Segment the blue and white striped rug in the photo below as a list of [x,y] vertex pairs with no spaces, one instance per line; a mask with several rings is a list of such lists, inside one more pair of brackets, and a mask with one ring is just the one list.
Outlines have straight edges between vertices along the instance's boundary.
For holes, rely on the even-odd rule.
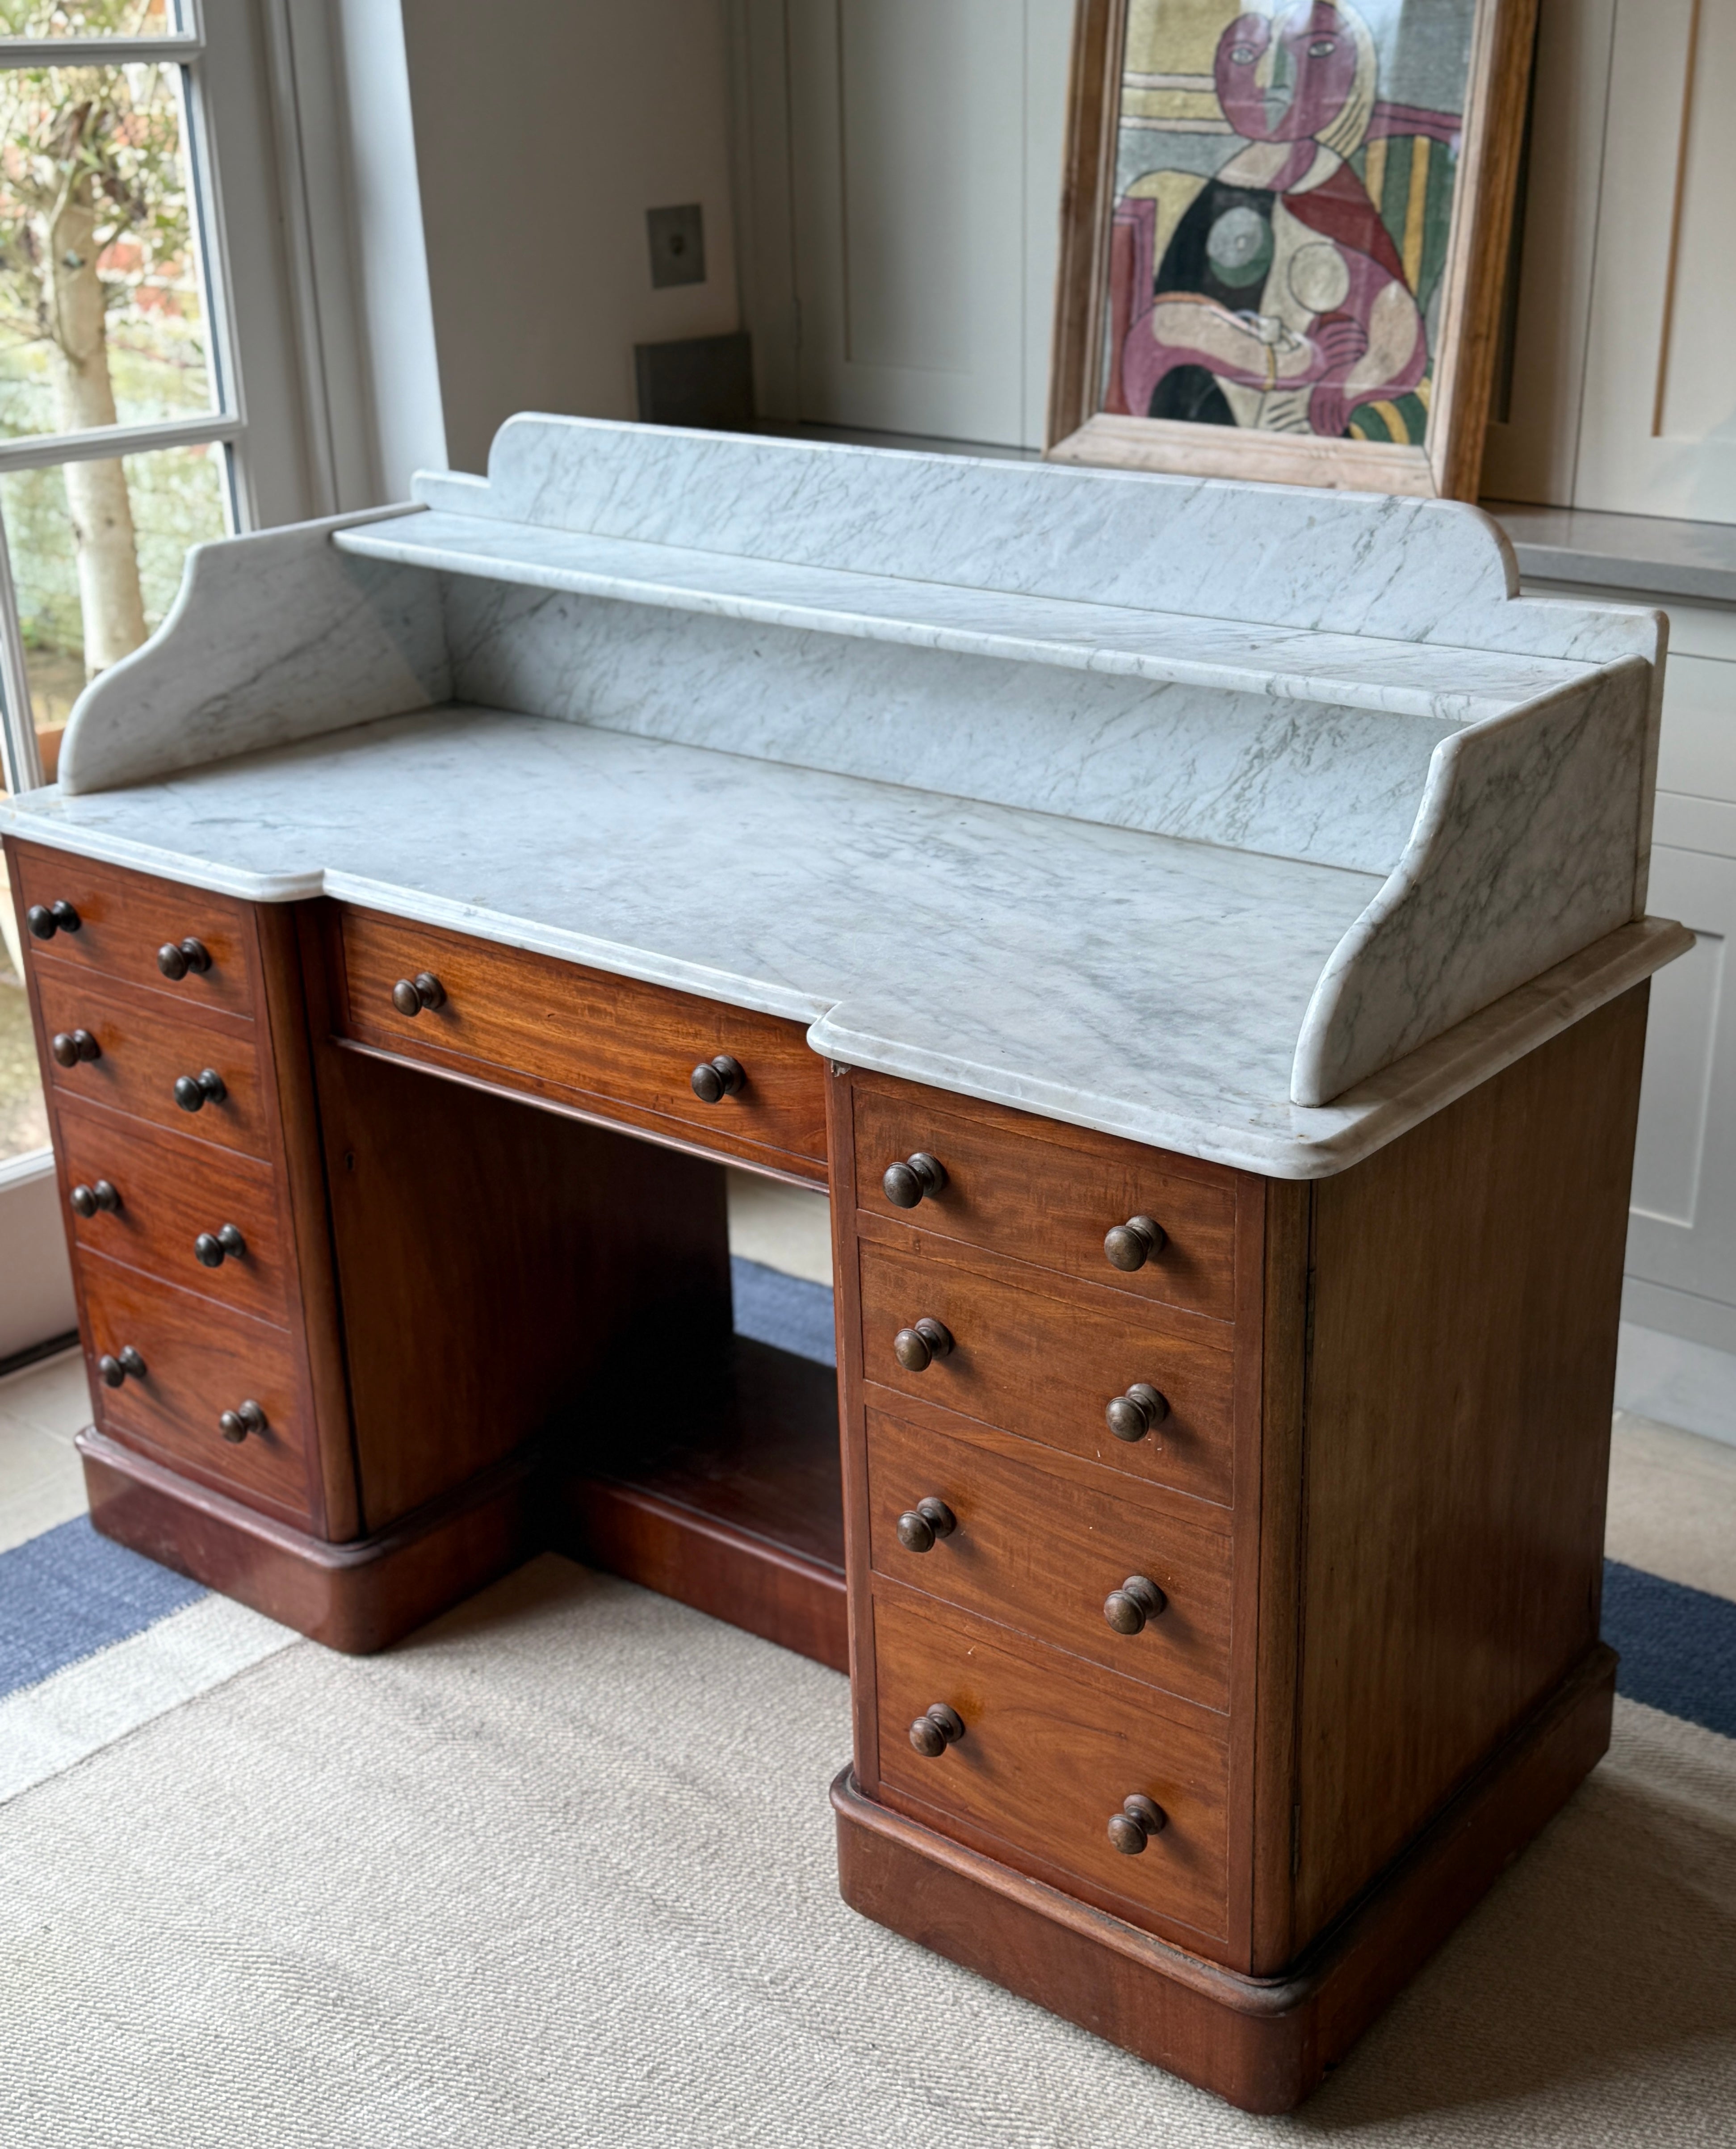
[[[0,1801],[13,1796],[294,1641],[293,1633],[98,1536],[83,1516],[0,1554]],[[1620,1653],[1619,1690],[1630,1699],[1736,1739],[1736,1603],[1612,1561],[1605,1564],[1604,1635]],[[737,1331],[830,1365],[834,1361],[832,1293],[827,1289],[737,1257],[732,1265]]]

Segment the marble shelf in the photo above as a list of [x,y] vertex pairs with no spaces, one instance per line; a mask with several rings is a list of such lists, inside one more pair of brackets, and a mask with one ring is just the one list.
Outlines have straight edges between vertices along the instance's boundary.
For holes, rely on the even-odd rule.
[[767,625],[1019,662],[1464,724],[1489,718],[1542,693],[1587,679],[1595,667],[1589,662],[1326,632],[1278,628],[1107,604],[940,584],[573,532],[433,510],[335,531],[332,543],[351,555],[511,584]]
[[329,896],[808,1023],[814,1049],[831,1057],[1279,1177],[1311,1178],[1341,1170],[1666,958],[1676,927],[1633,925],[1322,1110],[1289,1102],[1291,1055],[1321,969],[1380,887],[1378,877],[1044,815],[546,719],[448,707],[224,762],[148,785],[65,798],[47,789],[8,803],[3,825],[23,836],[259,902]]

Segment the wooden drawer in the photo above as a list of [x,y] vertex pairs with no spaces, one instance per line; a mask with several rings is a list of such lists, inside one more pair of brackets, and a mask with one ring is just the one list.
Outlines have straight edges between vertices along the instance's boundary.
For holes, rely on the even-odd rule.
[[[347,908],[340,913],[348,1034],[405,1057],[483,1074],[508,1087],[576,1093],[573,1100],[610,1116],[732,1151],[772,1151],[787,1169],[801,1160],[823,1178],[826,1164],[824,1062],[808,1047],[802,1025],[541,956]],[[746,1074],[746,1087],[708,1105],[694,1095],[690,1079],[696,1064],[722,1053],[735,1058]],[[407,1018],[393,1005],[393,984],[427,970],[438,977],[445,1004]]]
[[[190,1471],[254,1505],[272,1507],[304,1521],[310,1518],[311,1412],[299,1365],[288,1334],[93,1254],[78,1264],[88,1362],[98,1425],[109,1437],[153,1450],[178,1470]],[[259,1404],[268,1421],[267,1429],[233,1444],[221,1436],[220,1417],[249,1399]],[[143,1358],[146,1373],[112,1389],[101,1382],[97,1361],[130,1346]]]
[[[179,1135],[146,1130],[135,1121],[68,1100],[58,1115],[63,1199],[75,1185],[107,1180],[120,1196],[120,1207],[83,1217],[69,1208],[74,1239],[81,1251],[107,1255],[247,1313],[280,1323],[289,1317],[286,1258],[276,1178],[269,1166]],[[197,1259],[194,1244],[202,1233],[214,1236],[227,1224],[242,1234],[245,1251],[209,1268]]]
[[[1217,1720],[1145,1688],[1018,1641],[987,1624],[890,1593],[876,1596],[873,1610],[879,1766],[882,1784],[1160,1918],[1221,1939],[1227,1925],[1227,1749]],[[1130,1794],[1155,1800],[1168,1822],[1137,1856],[1120,1854],[1108,1839],[1107,1824]],[[909,1726],[936,1703],[952,1708],[965,1724],[964,1736],[933,1759],[910,1744]]]
[[[1227,1535],[1185,1526],[1125,1499],[1110,1479],[1096,1492],[1054,1475],[1026,1462],[983,1445],[869,1410],[866,1412],[871,1566],[878,1572],[1133,1677],[1222,1711],[1230,1706],[1230,1546]],[[1168,1602],[1135,1635],[1117,1633],[1104,1618],[1104,1599],[1135,1574],[1155,1582]],[[950,1508],[957,1527],[920,1553],[908,1549],[897,1535],[898,1518],[930,1497]]]
[[[46,1046],[56,1033],[86,1029],[97,1040],[101,1057],[64,1069],[48,1055],[44,1069],[57,1094],[106,1105],[204,1142],[262,1157],[271,1150],[252,1022],[234,1017],[184,1013],[164,997],[100,979],[58,959],[41,958],[34,966]],[[208,1101],[194,1114],[177,1104],[174,1085],[181,1075],[195,1077],[209,1068],[219,1072],[228,1092],[221,1102]]]
[[[34,952],[50,951],[60,959],[184,999],[190,1004],[249,1014],[254,1004],[254,986],[248,955],[249,933],[245,908],[231,898],[44,848],[15,845],[22,900],[18,924],[24,946]],[[212,961],[205,972],[190,969],[179,982],[165,977],[157,964],[159,949],[192,937],[202,942]],[[33,939],[25,924],[28,908],[70,902],[80,918],[77,931],[58,931],[48,942]]]
[[[1077,1291],[1068,1297],[1051,1296],[999,1273],[935,1256],[932,1244],[909,1256],[862,1239],[858,1245],[863,1370],[867,1379],[1134,1475],[1227,1505],[1232,1496],[1231,1352],[1216,1346],[1218,1332],[1196,1322],[1213,1341],[1157,1324],[1152,1310]],[[1169,1403],[1169,1415],[1143,1438],[1129,1443],[1111,1435],[1104,1415],[1109,1402],[1138,1382],[1155,1387]],[[954,1337],[954,1349],[919,1373],[905,1370],[894,1354],[894,1336],[923,1316],[938,1320]]]
[[[906,1218],[926,1230],[1145,1298],[1165,1301],[1226,1321],[1235,1318],[1235,1175],[1130,1143],[858,1074],[851,1082],[858,1207],[881,1216]],[[887,1167],[918,1150],[933,1155],[947,1170],[946,1184],[910,1212],[888,1200],[881,1180]],[[1167,1236],[1160,1252],[1132,1273],[1115,1268],[1104,1253],[1104,1236],[1111,1228],[1140,1215],[1155,1219]]]

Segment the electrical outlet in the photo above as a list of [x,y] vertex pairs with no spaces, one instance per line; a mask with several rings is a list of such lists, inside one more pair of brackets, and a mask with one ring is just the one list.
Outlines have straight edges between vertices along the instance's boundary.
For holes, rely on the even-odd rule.
[[705,283],[706,273],[702,209],[697,204],[649,209],[647,214],[652,288],[660,288]]

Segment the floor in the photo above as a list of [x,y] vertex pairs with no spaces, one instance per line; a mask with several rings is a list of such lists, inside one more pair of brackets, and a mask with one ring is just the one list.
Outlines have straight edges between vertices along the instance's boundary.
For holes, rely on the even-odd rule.
[[[1736,1600],[1736,1447],[1618,1412],[1614,1423],[1607,1549],[1610,1557],[1643,1572]],[[0,1552],[83,1512],[82,1472],[71,1441],[90,1418],[82,1361],[73,1351],[0,1380]],[[732,1252],[815,1283],[831,1284],[829,1207],[824,1196],[732,1171],[728,1182]]]

